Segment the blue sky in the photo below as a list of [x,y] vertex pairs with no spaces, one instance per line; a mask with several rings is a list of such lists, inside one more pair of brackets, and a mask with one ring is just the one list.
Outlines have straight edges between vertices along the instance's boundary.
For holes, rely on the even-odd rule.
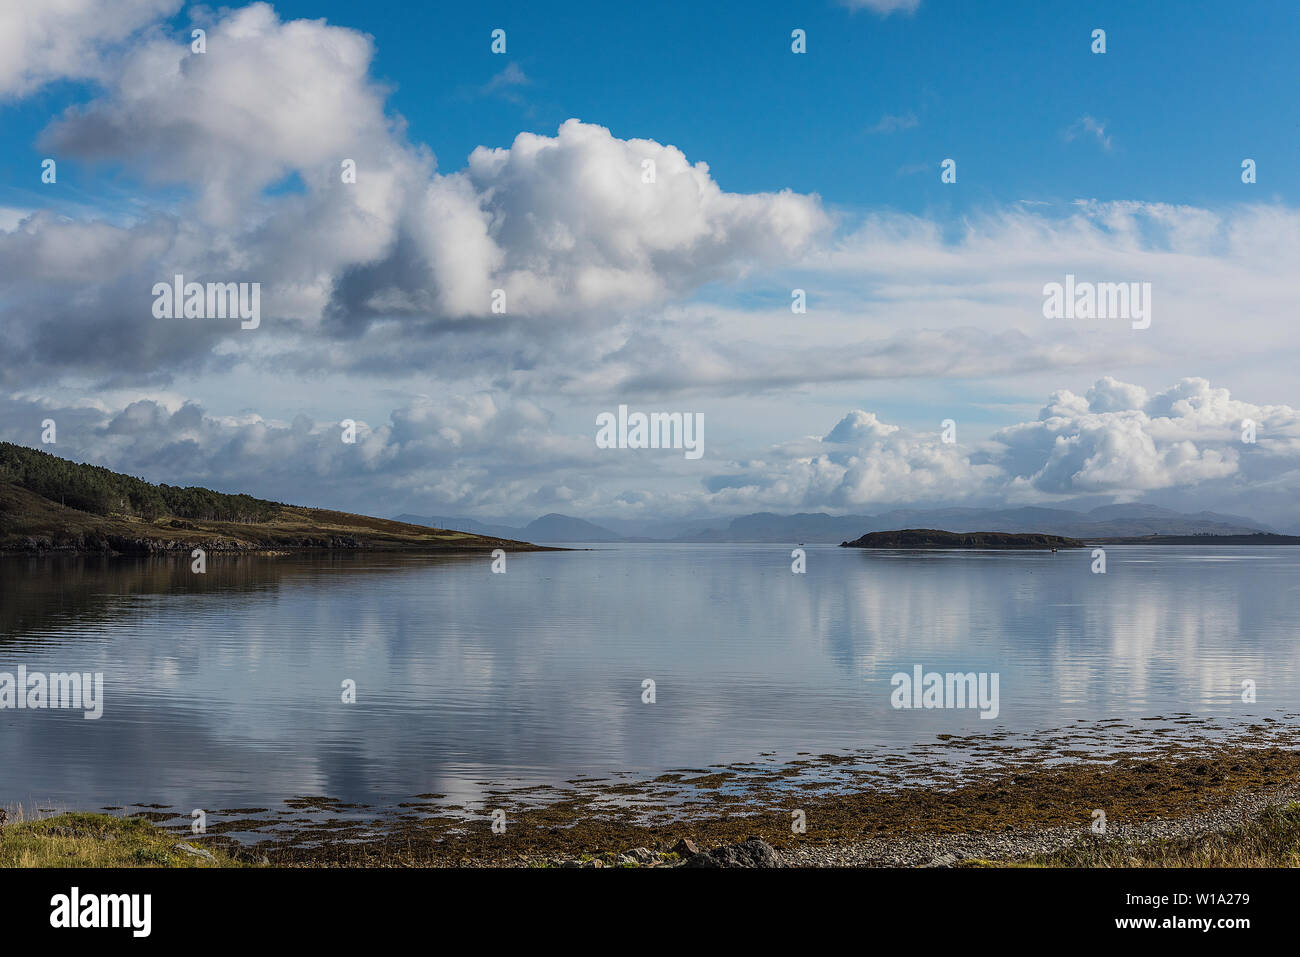
[[[707,160],[725,189],[747,192],[785,188],[818,193],[834,205],[956,211],[988,201],[1130,198],[1199,203],[1239,199],[1239,160],[1248,154],[1272,171],[1264,188],[1294,200],[1296,184],[1286,173],[1300,157],[1300,112],[1295,99],[1297,11],[1288,2],[1156,3],[928,2],[912,14],[877,15],[832,4],[752,3],[743,7],[669,2],[649,9],[580,3],[562,17],[541,5],[522,11],[497,3],[458,13],[438,5],[365,23],[379,42],[378,72],[398,86],[392,103],[411,121],[413,133],[455,163],[477,144],[505,145],[520,128],[548,132],[571,115],[601,123],[620,136],[652,136]],[[428,96],[421,83],[445,90],[486,84],[499,66],[485,41],[489,25],[508,29],[510,56],[533,81],[518,104]],[[1061,134],[1085,114],[1103,121],[1114,145],[1064,141]],[[962,191],[942,190],[935,167],[945,157],[958,158]],[[916,118],[916,126],[889,135],[869,134],[885,115]],[[809,53],[791,55],[789,34],[796,25],[808,31]],[[1091,30],[1107,29],[1108,53],[1090,53]],[[929,163],[927,173],[898,175],[899,169]],[[431,47],[427,56],[411,42],[412,36]]]
[[[412,138],[431,145],[443,167],[457,168],[476,145],[506,146],[521,129],[548,134],[570,116],[602,124],[619,137],[649,136],[705,159],[724,189],[745,192],[790,188],[850,209],[879,206],[949,215],[992,202],[1068,200],[1076,196],[1204,204],[1240,199],[1239,164],[1244,155],[1258,160],[1261,190],[1295,202],[1300,144],[1295,6],[1278,0],[1064,4],[1025,0],[983,4],[927,0],[914,12],[884,16],[835,4],[750,3],[741,16],[732,5],[667,2],[650,9],[599,4],[473,4],[338,3],[295,0],[275,5],[284,18],[324,19],[373,34],[378,50],[373,73],[392,88],[391,108],[408,121]],[[68,82],[2,110],[0,183],[24,189],[37,134],[53,113],[85,97],[86,86]],[[511,97],[481,92],[509,63],[521,69],[528,83],[507,88]],[[1064,134],[1085,114],[1104,124],[1109,150],[1093,134],[1068,142]],[[961,190],[944,190],[936,166],[945,156],[958,159]],[[789,34],[796,25],[808,33],[808,54],[792,55]],[[496,27],[507,29],[507,55],[491,54],[488,35]],[[887,115],[916,123],[889,133],[871,133]],[[1090,53],[1092,29],[1107,30],[1107,54]],[[184,11],[171,21],[182,37],[190,17]]]
[[[1294,46],[1300,14],[1292,3],[960,3],[941,0],[725,4],[348,4],[310,0],[211,9],[174,0],[70,0],[66,10],[19,6],[0,11],[0,412],[5,438],[32,444],[32,423],[52,414],[66,422],[57,452],[169,481],[202,483],[347,508],[529,519],[547,510],[613,517],[809,510],[872,511],[899,505],[1147,501],[1260,514],[1299,527],[1300,425],[1293,371],[1300,354],[1291,326],[1300,228],[1294,172],[1300,149]],[[593,448],[593,417],[623,403],[706,414],[709,452],[700,462]],[[149,313],[149,289],[175,274],[261,283],[265,320],[254,334],[211,324],[166,324]],[[1149,328],[1045,319],[1042,290],[1069,274],[1101,283],[1151,283],[1155,318]],[[1248,448],[1235,436],[1243,418],[1258,419],[1265,437]],[[362,422],[359,446],[339,447],[341,419]],[[356,188],[339,188],[341,158],[359,162]],[[959,445],[937,445],[940,420],[959,422]],[[659,181],[647,188],[638,169],[647,156],[659,163]],[[508,315],[488,311],[489,291],[510,293]],[[190,27],[208,30],[207,53],[189,52]],[[57,184],[39,182],[45,156],[59,161]],[[806,291],[808,313],[790,312],[792,289]],[[507,53],[490,52],[492,29],[506,30]],[[957,161],[957,183],[939,181],[944,158]],[[806,30],[808,53],[791,52],[793,29]],[[1240,179],[1245,157],[1257,162],[1257,183]],[[1106,53],[1091,52],[1095,28],[1106,30]]]

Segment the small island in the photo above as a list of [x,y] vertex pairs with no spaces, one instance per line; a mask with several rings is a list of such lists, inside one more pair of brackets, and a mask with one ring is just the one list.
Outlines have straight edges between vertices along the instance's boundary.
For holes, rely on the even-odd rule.
[[961,533],[930,529],[903,529],[868,533],[853,542],[842,542],[840,547],[893,549],[1050,550],[1086,547],[1084,543],[1072,538],[1047,534],[1021,534],[994,532],[977,532]]

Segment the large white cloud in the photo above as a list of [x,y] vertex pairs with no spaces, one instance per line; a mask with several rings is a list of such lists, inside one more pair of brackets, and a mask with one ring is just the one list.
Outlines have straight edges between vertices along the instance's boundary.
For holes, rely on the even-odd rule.
[[27,94],[43,84],[58,79],[99,79],[106,73],[105,55],[118,43],[139,30],[178,10],[183,0],[117,0],[110,7],[99,0],[6,0],[0,7],[0,98]]
[[577,306],[626,306],[655,301],[713,280],[737,275],[756,264],[795,262],[829,223],[816,198],[786,192],[742,195],[724,192],[713,180],[705,163],[691,164],[680,150],[646,139],[618,140],[606,129],[571,119],[563,124],[554,138],[521,133],[509,149],[475,149],[465,172],[492,223],[491,235],[506,255],[498,277],[526,311],[547,313]]
[[[384,112],[385,90],[369,78],[373,42],[356,31],[317,21],[282,21],[262,3],[227,13],[208,26],[207,53],[193,53],[184,39],[152,34],[114,62],[101,95],[64,113],[44,132],[44,143],[55,155],[120,163],[143,179],[188,187],[194,202],[156,208],[125,221],[90,224],[42,214],[1,235],[0,281],[10,304],[0,327],[10,361],[44,361],[52,373],[196,364],[218,355],[223,363],[249,343],[191,325],[178,332],[152,319],[144,292],[178,272],[195,281],[261,281],[265,338],[283,337],[271,350],[291,354],[328,336],[361,343],[348,358],[370,361],[363,338],[375,326],[400,320],[416,348],[437,338],[441,323],[469,318],[484,322],[485,342],[510,324],[544,318],[527,336],[555,335],[555,325],[623,310],[654,308],[709,283],[796,261],[831,225],[817,197],[792,193],[733,194],[720,189],[703,163],[688,161],[679,149],[647,139],[620,140],[604,128],[570,119],[552,136],[520,134],[508,148],[475,150],[464,169],[440,174],[429,149],[406,142],[402,121]],[[38,302],[56,336],[14,328],[12,320],[24,304]],[[356,183],[341,182],[342,161],[356,161]],[[504,317],[491,312],[496,289],[506,292]],[[293,176],[299,188],[279,188]]]
[[[996,459],[1008,470],[1012,490],[1022,488],[1055,495],[1109,493],[1132,497],[1154,490],[1197,485],[1219,479],[1263,480],[1276,473],[1279,467],[1295,468],[1294,456],[1300,451],[1300,413],[1287,406],[1263,406],[1232,399],[1227,389],[1213,389],[1205,379],[1187,377],[1168,389],[1150,396],[1141,388],[1105,376],[1083,397],[1064,390],[1055,394],[1035,422],[1022,423],[996,432],[992,440],[1002,450]],[[1246,441],[1247,422],[1254,423],[1255,441]]]
[[[368,78],[374,45],[366,35],[319,21],[280,21],[271,6],[257,2],[210,24],[204,53],[195,53],[187,43],[159,35],[139,45],[117,65],[104,96],[70,110],[47,130],[44,139],[49,149],[86,158],[125,162],[152,178],[194,186],[200,194],[199,211],[209,220],[236,224],[262,190],[294,172],[310,178],[317,189],[338,178],[342,160],[355,159],[372,179],[377,175],[372,158],[394,139],[384,112],[385,92]],[[369,184],[361,177],[358,192],[365,193]]]
[[[1052,395],[1037,419],[1000,429],[988,441],[969,446],[943,442],[940,431],[917,433],[882,421],[875,413],[859,409],[847,413],[824,437],[785,443],[760,458],[737,463],[741,479],[728,482],[708,503],[715,507],[847,510],[900,504],[1013,503],[1053,502],[1095,495],[1128,502],[1155,491],[1177,491],[1203,508],[1229,501],[1251,514],[1251,502],[1288,522],[1300,516],[1300,508],[1278,503],[1276,493],[1300,473],[1300,411],[1290,407],[1244,402],[1198,378],[1187,378],[1150,396],[1144,388],[1105,376],[1082,396],[1063,389]],[[1253,441],[1247,441],[1247,422],[1254,423]]]

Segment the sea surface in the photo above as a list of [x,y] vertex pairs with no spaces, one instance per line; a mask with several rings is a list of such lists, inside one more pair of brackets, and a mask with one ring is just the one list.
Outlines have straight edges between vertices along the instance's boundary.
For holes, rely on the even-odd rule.
[[[80,710],[0,709],[0,805],[88,809],[151,802],[184,808],[266,807],[300,794],[390,806],[426,792],[472,801],[493,785],[557,784],[577,777],[654,776],[665,771],[845,751],[913,748],[947,734],[1005,732],[1013,736],[1105,719],[1140,720],[1188,713],[1241,727],[1300,705],[1300,548],[1111,546],[1105,574],[1094,574],[1091,552],[904,552],[806,546],[806,574],[792,572],[792,545],[601,545],[565,552],[509,554],[505,574],[492,573],[492,558],[385,555],[211,558],[204,576],[175,559],[12,558],[0,559],[0,671],[103,673],[103,717],[87,721]],[[999,702],[994,720],[971,708],[894,708],[892,676],[919,666],[927,671],[998,674]],[[1243,702],[1243,681],[1255,682],[1255,702]],[[355,682],[355,702],[345,702],[345,682]]]

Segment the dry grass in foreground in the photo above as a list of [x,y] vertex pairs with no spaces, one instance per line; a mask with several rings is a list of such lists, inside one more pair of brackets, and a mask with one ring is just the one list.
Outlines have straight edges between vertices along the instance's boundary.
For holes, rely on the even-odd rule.
[[70,867],[107,868],[168,867],[173,868],[243,866],[215,848],[204,848],[209,857],[192,854],[178,848],[182,840],[141,818],[85,813],[67,813],[28,821],[11,821],[0,828],[0,868]]

